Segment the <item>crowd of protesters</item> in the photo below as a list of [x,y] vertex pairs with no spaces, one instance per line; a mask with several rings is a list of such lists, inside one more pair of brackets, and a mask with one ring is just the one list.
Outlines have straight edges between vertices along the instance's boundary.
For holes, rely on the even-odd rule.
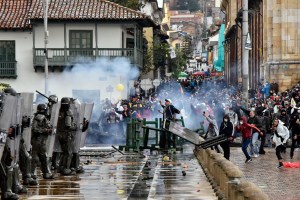
[[[149,120],[156,118],[162,118],[162,114],[159,111],[161,107],[160,101],[167,99],[173,101],[173,105],[180,110],[180,114],[184,119],[186,127],[192,130],[196,130],[203,125],[205,130],[209,131],[218,132],[211,135],[215,136],[221,134],[226,134],[232,138],[242,136],[242,146],[246,158],[246,162],[251,162],[252,158],[265,154],[264,147],[267,139],[274,135],[273,139],[276,144],[276,154],[281,164],[282,159],[279,152],[283,151],[286,137],[281,126],[287,127],[289,131],[289,137],[292,142],[291,146],[290,157],[293,158],[295,150],[300,143],[300,124],[299,120],[300,104],[300,83],[286,91],[280,92],[278,85],[274,80],[272,83],[267,82],[258,86],[256,90],[250,91],[248,101],[242,101],[240,88],[226,85],[223,79],[219,77],[188,76],[186,79],[179,80],[171,79],[166,79],[156,88],[147,91],[148,95],[142,90],[138,81],[135,84],[134,90],[131,93],[131,98],[112,104],[108,99],[102,103],[103,111],[102,120],[109,123],[113,120],[122,121],[122,118],[145,118]],[[230,156],[229,144],[221,144],[225,156],[228,160]],[[226,125],[229,121],[232,125],[232,130]],[[281,146],[278,142],[278,138],[283,138]],[[250,145],[250,153],[247,152],[248,145]],[[225,124],[227,131],[223,130]],[[233,133],[228,135],[228,130]]]

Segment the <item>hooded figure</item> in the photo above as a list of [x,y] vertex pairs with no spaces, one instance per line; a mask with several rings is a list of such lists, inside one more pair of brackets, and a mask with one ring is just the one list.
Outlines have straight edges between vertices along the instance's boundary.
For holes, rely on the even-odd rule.
[[247,118],[244,116],[243,116],[239,123],[239,124],[236,129],[237,131],[241,132],[242,136],[242,150],[246,157],[246,159],[245,163],[251,162],[252,160],[252,159],[247,150],[248,147],[251,141],[252,135],[252,129],[253,129],[257,131],[261,134],[262,134],[260,130],[254,125],[252,124],[248,124],[247,122]]
[[282,160],[283,161],[281,154],[283,152],[285,152],[286,148],[284,145],[287,141],[289,138],[289,131],[287,127],[286,126],[285,127],[283,122],[277,119],[275,119],[273,123],[273,127],[272,128],[274,133],[273,140],[276,146],[275,151],[276,149],[276,155],[278,159],[279,164],[278,164],[277,168],[282,168],[283,166]]
[[[289,138],[289,131],[288,129],[281,120],[278,120],[278,124],[276,129],[274,131],[273,141],[275,144],[277,148],[280,145],[282,145],[286,143]],[[276,123],[276,120],[273,122]]]
[[[233,139],[233,125],[231,121],[230,122],[230,117],[227,115],[225,115],[221,124],[219,132],[219,135],[224,135],[229,138]],[[230,142],[229,140],[220,144],[224,152],[224,156],[228,161],[230,157]]]

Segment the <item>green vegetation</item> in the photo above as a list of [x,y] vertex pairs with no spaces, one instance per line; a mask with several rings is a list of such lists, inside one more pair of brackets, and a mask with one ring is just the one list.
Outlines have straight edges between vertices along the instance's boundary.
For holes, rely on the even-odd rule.
[[200,6],[198,0],[179,0],[177,4],[172,7],[171,10],[189,10],[190,12],[194,12],[200,10]]

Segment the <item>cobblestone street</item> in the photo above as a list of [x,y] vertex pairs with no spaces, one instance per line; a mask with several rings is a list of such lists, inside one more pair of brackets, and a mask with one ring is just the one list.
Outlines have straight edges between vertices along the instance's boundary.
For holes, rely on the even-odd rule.
[[[272,200],[284,199],[285,200],[300,200],[299,183],[300,177],[299,168],[287,168],[277,169],[278,162],[276,157],[274,148],[265,148],[266,153],[265,155],[261,155],[257,158],[253,158],[253,161],[245,165],[245,157],[241,149],[242,148],[235,147],[231,149],[231,161],[241,169],[244,173],[246,179],[252,182],[262,189],[270,198]],[[288,148],[286,153],[283,156],[285,162],[291,162],[289,155],[290,149]],[[300,160],[300,152],[296,152],[293,161],[295,162]]]

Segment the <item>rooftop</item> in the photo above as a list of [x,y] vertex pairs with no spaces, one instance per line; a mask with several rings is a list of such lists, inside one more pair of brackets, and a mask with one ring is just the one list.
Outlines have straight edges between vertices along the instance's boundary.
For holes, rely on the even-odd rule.
[[[143,26],[151,26],[155,24],[150,18],[150,17],[140,12],[130,9],[109,1],[103,0],[49,0],[48,11],[48,21],[79,21],[91,21],[95,20],[100,21],[133,21],[143,22]],[[43,1],[39,0],[0,0],[0,29],[31,29],[30,20],[43,20]]]

